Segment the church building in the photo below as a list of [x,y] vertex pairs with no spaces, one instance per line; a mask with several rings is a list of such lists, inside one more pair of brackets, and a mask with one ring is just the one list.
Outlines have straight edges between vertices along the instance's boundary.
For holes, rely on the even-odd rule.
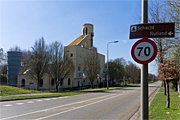
[[[83,86],[90,86],[90,82],[85,71],[84,66],[84,59],[85,57],[94,53],[97,55],[99,61],[100,69],[98,74],[96,80],[94,80],[94,85],[98,85],[101,81],[101,78],[103,78],[103,74],[102,72],[104,67],[105,61],[105,56],[99,53],[98,52],[96,47],[94,47],[93,42],[94,33],[93,30],[93,25],[91,24],[84,24],[82,27],[82,34],[73,41],[68,45],[64,47],[64,55],[68,55],[69,58],[72,59],[73,62],[75,67],[74,75],[73,75],[70,77],[65,79],[60,87],[61,88],[79,88]],[[24,87],[28,89],[37,89],[35,81],[31,79],[25,74],[20,74],[22,75],[18,75],[18,79],[17,86],[22,87]],[[39,88],[42,89],[55,89],[55,83],[53,78],[52,78],[47,74],[45,74]]]

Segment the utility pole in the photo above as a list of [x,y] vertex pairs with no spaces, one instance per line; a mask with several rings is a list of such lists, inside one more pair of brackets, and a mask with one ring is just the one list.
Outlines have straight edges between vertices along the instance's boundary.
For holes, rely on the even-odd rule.
[[[147,120],[148,118],[148,64],[142,64],[141,73],[141,120]],[[148,23],[148,0],[142,0],[142,24],[144,24]]]

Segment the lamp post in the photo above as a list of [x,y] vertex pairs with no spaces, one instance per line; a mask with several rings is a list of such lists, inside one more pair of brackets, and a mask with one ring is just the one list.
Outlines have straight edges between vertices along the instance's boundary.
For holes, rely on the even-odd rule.
[[107,77],[106,75],[107,81],[107,89],[109,89],[108,78],[108,70],[109,72],[108,67],[108,61],[109,49],[109,44],[112,43],[116,43],[120,41],[110,41],[112,42],[108,42],[107,45]]

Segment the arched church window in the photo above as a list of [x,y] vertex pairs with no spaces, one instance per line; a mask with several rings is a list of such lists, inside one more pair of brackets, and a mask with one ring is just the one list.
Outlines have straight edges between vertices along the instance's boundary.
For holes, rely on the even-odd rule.
[[88,28],[86,26],[86,36],[88,33]]
[[72,84],[71,83],[71,79],[69,77],[68,79],[68,85]]
[[51,80],[51,87],[54,87],[54,82],[55,84],[53,77]]
[[41,79],[39,85],[39,87],[43,87],[43,79]]
[[21,83],[21,87],[25,87],[25,79],[22,79]]

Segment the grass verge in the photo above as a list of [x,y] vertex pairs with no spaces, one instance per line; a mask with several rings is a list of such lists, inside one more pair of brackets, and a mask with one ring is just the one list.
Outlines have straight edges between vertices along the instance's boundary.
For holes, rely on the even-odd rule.
[[[27,90],[20,88],[9,86],[0,86],[0,101],[4,101],[17,100],[30,99],[43,98],[58,97],[71,96],[76,95],[89,93],[96,92],[105,92],[107,91],[106,88],[92,89],[88,89],[84,91],[73,91],[57,92],[51,92],[53,93],[46,91],[39,91],[31,90]],[[112,88],[110,88],[110,90],[115,90]]]
[[171,91],[170,94],[170,108],[166,108],[166,97],[163,93],[163,88],[161,87],[159,91],[156,95],[152,102],[151,103],[149,110],[149,119],[152,120],[180,120],[180,97],[178,97],[178,93],[176,92]]
[[59,97],[70,96],[82,94],[86,94],[87,92],[80,91],[74,92],[76,91],[72,92],[67,92],[53,93],[48,93],[34,94],[22,95],[24,96],[20,95],[14,96],[5,97],[1,97],[0,100],[1,101],[5,101],[16,100],[31,99],[44,98]]
[[21,94],[27,94],[38,93],[42,93],[40,91],[30,90],[28,90],[16,87],[8,86],[0,86],[0,96],[14,95]]

